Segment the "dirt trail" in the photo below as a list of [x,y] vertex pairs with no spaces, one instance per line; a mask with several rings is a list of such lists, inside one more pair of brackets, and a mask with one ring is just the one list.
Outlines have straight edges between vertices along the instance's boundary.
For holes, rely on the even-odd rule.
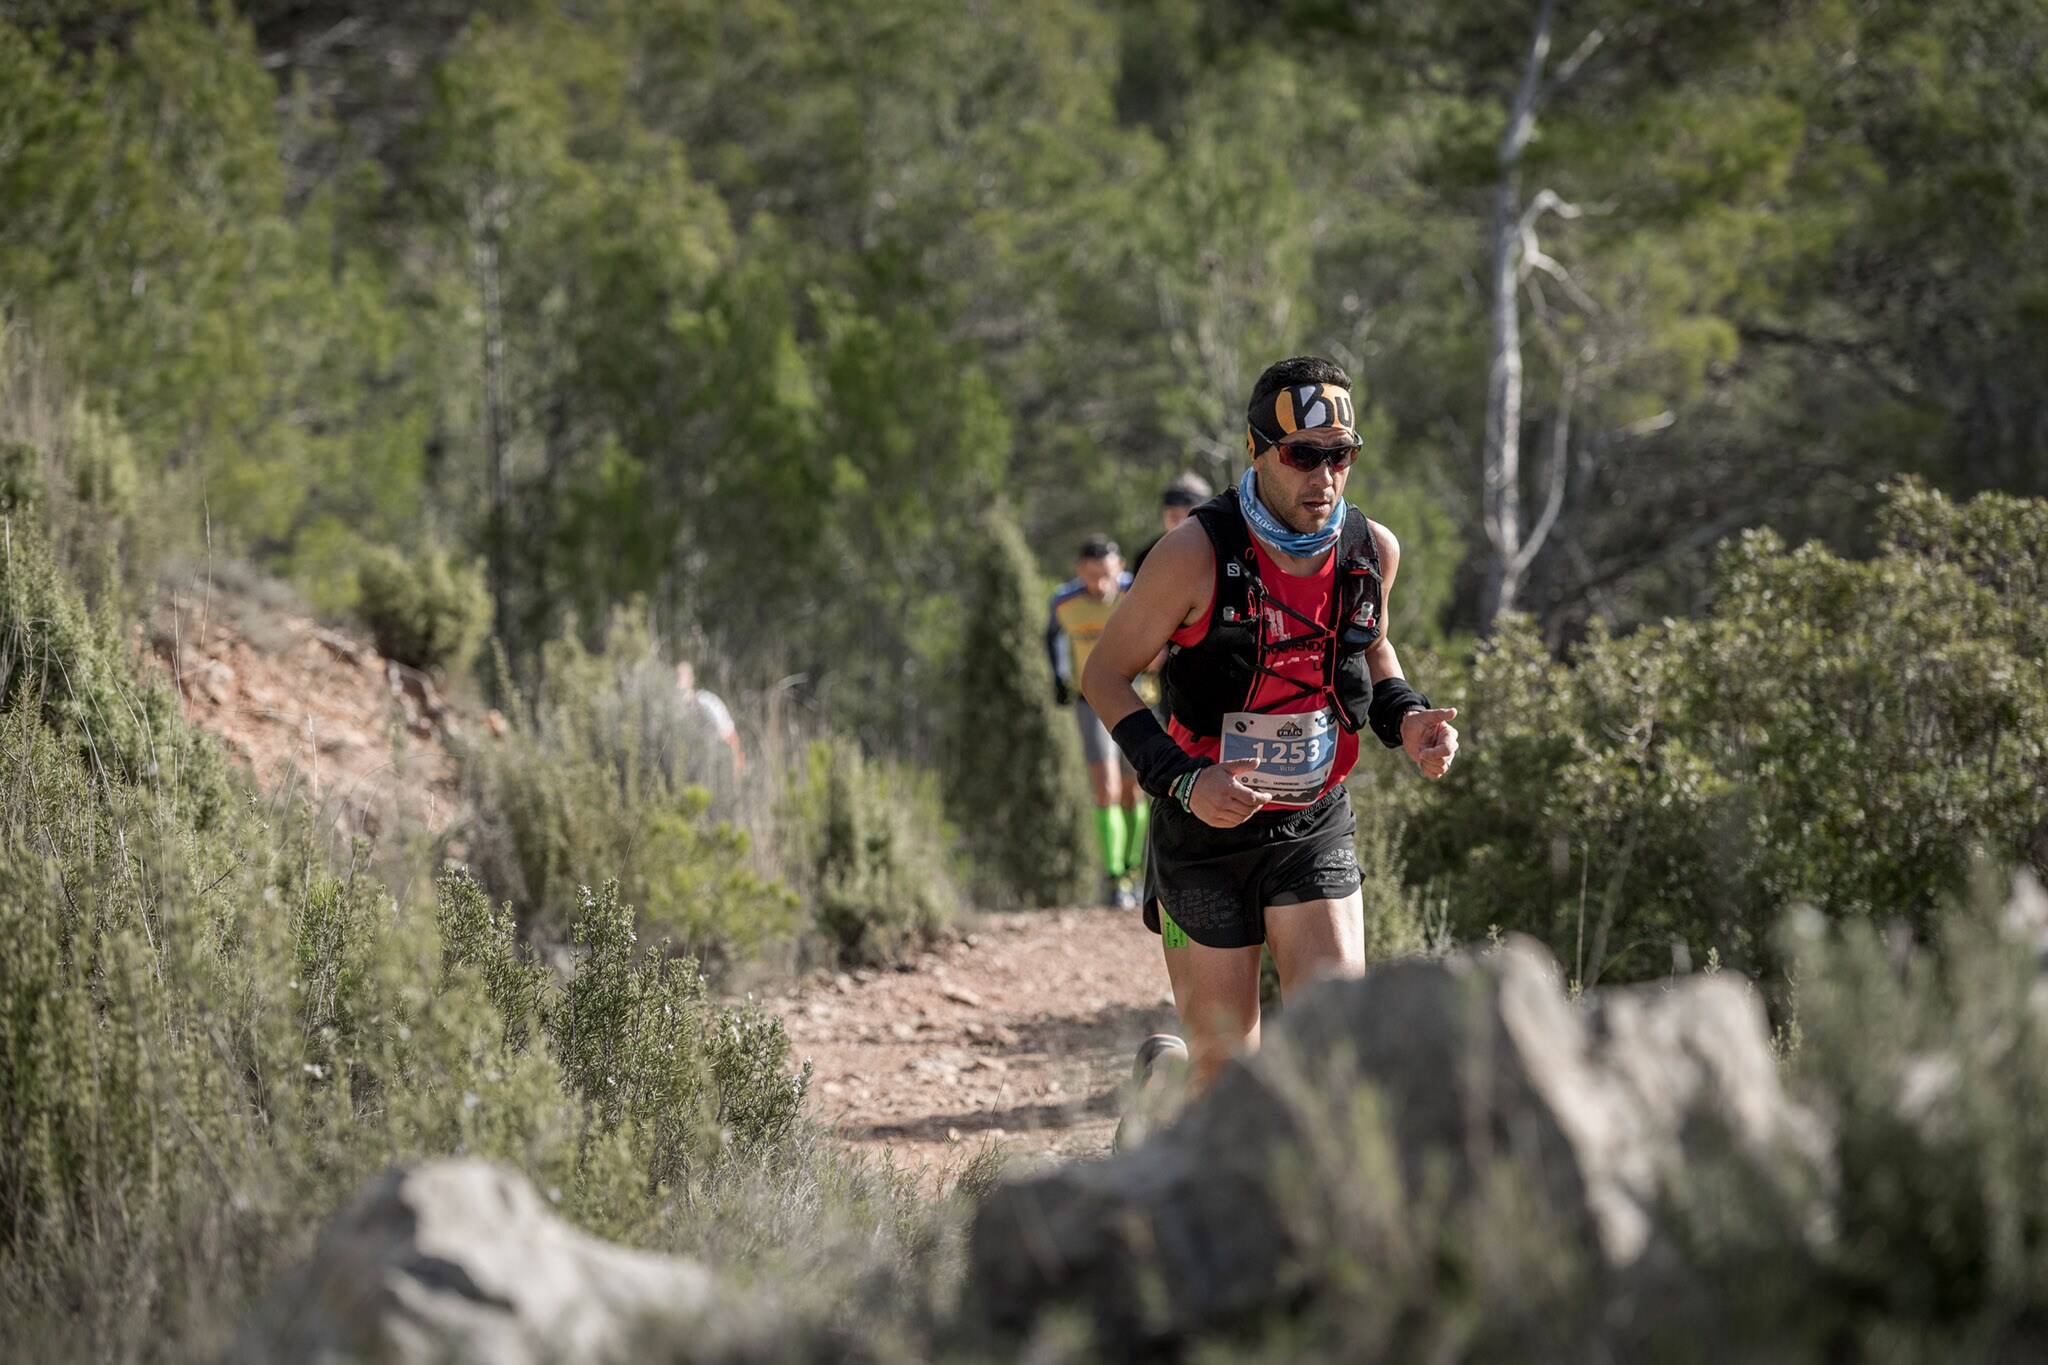
[[926,954],[907,970],[868,971],[816,979],[764,1003],[788,1023],[794,1057],[815,1062],[809,1110],[856,1152],[891,1152],[898,1165],[930,1165],[934,1173],[959,1164],[993,1139],[1017,1165],[1106,1153],[1117,1116],[1117,1093],[1143,1036],[1172,1027],[1173,1009],[1157,940],[1132,913],[1092,909],[989,915],[967,939]]

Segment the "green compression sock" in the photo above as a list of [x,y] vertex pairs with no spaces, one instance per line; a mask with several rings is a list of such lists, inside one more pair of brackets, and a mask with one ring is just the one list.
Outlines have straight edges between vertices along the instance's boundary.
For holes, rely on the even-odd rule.
[[1128,833],[1122,806],[1098,807],[1095,814],[1096,827],[1107,873],[1112,878],[1120,876],[1125,869]]
[[1145,796],[1141,795],[1136,803],[1127,810],[1129,834],[1126,861],[1126,870],[1134,869],[1144,861],[1146,855],[1150,802]]

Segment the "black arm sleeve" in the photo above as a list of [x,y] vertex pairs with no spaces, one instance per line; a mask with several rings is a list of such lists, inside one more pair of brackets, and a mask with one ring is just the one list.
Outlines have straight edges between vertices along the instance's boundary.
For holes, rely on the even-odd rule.
[[1165,732],[1149,709],[1141,706],[1112,727],[1111,737],[1117,743],[1137,774],[1141,788],[1155,797],[1166,797],[1174,778],[1209,765],[1208,761],[1190,755]]
[[1386,748],[1401,748],[1401,720],[1410,711],[1430,709],[1431,703],[1427,697],[1413,689],[1402,677],[1387,677],[1374,684],[1368,714],[1368,725]]

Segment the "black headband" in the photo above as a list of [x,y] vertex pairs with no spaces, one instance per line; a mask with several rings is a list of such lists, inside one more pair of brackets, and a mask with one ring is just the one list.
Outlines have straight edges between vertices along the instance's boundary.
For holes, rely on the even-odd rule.
[[1354,408],[1349,391],[1339,385],[1316,383],[1279,388],[1255,406],[1248,416],[1248,451],[1253,456],[1297,431],[1325,427],[1337,429],[1356,439]]

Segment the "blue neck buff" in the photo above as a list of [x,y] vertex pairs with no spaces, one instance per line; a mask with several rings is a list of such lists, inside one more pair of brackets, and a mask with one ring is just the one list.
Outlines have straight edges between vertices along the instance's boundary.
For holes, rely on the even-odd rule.
[[1294,532],[1270,512],[1259,499],[1256,489],[1255,471],[1248,467],[1238,487],[1242,512],[1252,531],[1274,549],[1295,558],[1312,558],[1335,545],[1340,535],[1347,508],[1346,501],[1338,497],[1325,525],[1317,532]]

